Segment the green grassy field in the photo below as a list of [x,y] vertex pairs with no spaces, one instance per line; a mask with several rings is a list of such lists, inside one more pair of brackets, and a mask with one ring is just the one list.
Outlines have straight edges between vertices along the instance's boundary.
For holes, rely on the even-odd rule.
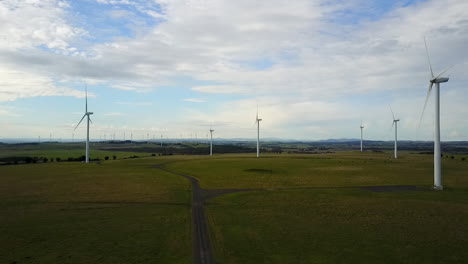
[[[0,145],[0,158],[11,157],[23,157],[27,156],[32,157],[45,157],[49,159],[54,159],[58,158],[65,160],[70,157],[75,158],[80,157],[85,155],[85,143],[42,143],[40,144],[12,144]],[[103,160],[106,156],[112,159],[114,155],[119,159],[135,156],[150,156],[151,153],[124,151],[99,150],[95,148],[102,146],[95,143],[91,143],[90,150],[90,159],[99,159]]]
[[[391,153],[374,153],[345,152],[317,155],[281,155],[267,156],[257,159],[249,155],[218,156],[167,164],[171,169],[184,172],[200,179],[202,187],[212,189],[235,188],[264,188],[266,191],[241,192],[218,197],[208,202],[207,211],[217,263],[424,263],[460,263],[468,258],[468,225],[468,174],[468,163],[458,156],[443,159],[444,184],[446,189],[442,192],[432,191],[432,155],[404,153],[398,161],[391,158]],[[417,191],[375,192],[359,188],[301,189],[311,187],[348,187],[373,185],[417,185]],[[292,188],[296,189],[281,190],[276,188]]]
[[[252,155],[223,155],[167,164],[169,168],[185,173],[200,179],[202,187],[210,189],[231,188],[266,188],[299,187],[354,186],[381,185],[395,185],[410,184],[431,186],[433,182],[432,173],[433,169],[432,165],[433,155],[402,153],[400,158],[396,160],[391,157],[392,153],[368,152],[338,152],[329,154],[309,155],[290,155],[286,154],[262,156],[259,160]],[[457,156],[455,160],[443,158],[444,184],[448,188],[452,187],[468,186],[468,161],[463,161]]]
[[0,259],[0,263],[189,263],[191,258],[190,185],[185,180],[149,167],[158,162],[153,159],[135,159],[102,162],[102,164],[64,163],[33,164],[0,167]]
[[[208,189],[260,188],[265,190],[234,193],[207,200],[206,211],[217,263],[458,263],[467,259],[468,235],[468,161],[462,161],[460,156],[443,158],[444,192],[432,191],[432,156],[402,152],[399,160],[391,159],[391,153],[369,152],[339,152],[335,153],[307,155],[267,155],[257,159],[253,154],[202,156],[172,156],[110,161],[88,164],[76,162],[0,166],[0,263],[191,263],[190,184],[185,178],[153,168],[155,164],[165,164],[166,168],[191,175],[199,179],[202,187]],[[418,185],[417,191],[378,192],[348,187],[382,185],[406,185]],[[311,187],[346,187],[348,188],[307,189]]]
[[363,190],[347,189],[322,189],[320,190],[291,190],[229,194],[212,200],[207,208],[214,244],[217,263],[464,263],[468,257],[468,225],[467,192],[449,191],[440,192],[424,191],[377,193]]

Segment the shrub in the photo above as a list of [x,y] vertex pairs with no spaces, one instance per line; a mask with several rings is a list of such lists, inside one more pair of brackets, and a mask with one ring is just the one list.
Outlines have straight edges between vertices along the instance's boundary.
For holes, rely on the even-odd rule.
[[461,160],[464,161],[467,159],[464,157],[462,157]]
[[117,157],[115,156],[117,155],[113,155],[113,160],[116,160]]
[[109,157],[107,156],[106,155],[104,159],[106,160],[109,160]]
[[152,155],[151,153],[151,156],[155,156],[157,155],[153,153]]
[[58,156],[56,159],[57,162],[60,162],[61,160],[60,156],[59,158]]
[[452,156],[449,157],[452,159],[456,158],[452,155]]

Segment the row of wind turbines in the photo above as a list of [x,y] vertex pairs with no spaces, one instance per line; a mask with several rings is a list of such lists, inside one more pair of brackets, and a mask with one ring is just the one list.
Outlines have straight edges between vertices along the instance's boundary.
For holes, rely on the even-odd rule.
[[[392,129],[393,127],[395,131],[394,146],[394,158],[397,159],[398,157],[398,149],[397,145],[398,143],[398,139],[397,135],[398,131],[397,131],[398,126],[397,122],[401,121],[400,120],[400,119],[395,118],[395,116],[391,107],[390,105],[390,109],[392,114],[393,119],[392,120]],[[362,121],[361,120],[360,131],[360,151],[363,152],[363,129],[365,128],[362,123]]]
[[[432,89],[435,85],[435,112],[434,119],[435,117],[434,128],[434,189],[439,190],[443,190],[441,170],[441,155],[440,132],[440,83],[448,82],[449,78],[442,76],[450,67],[444,70],[438,74],[434,75],[431,63],[428,49],[426,39],[424,39],[426,53],[430,71],[429,85],[423,109],[420,120],[421,123],[427,103],[431,95]],[[86,156],[85,163],[89,163],[89,126],[92,122],[90,116],[94,113],[88,111],[87,98],[87,87],[85,87],[85,113],[75,128],[75,131],[77,129],[85,117],[87,118],[86,137]],[[394,156],[395,160],[398,156],[398,140],[397,136],[398,130],[398,122],[401,120],[396,118],[390,106],[390,108],[393,117],[392,126],[395,130]],[[262,120],[258,115],[258,105],[257,108],[257,112],[255,120],[255,124],[257,127],[257,157],[260,157],[260,123]],[[213,156],[213,134],[214,130],[210,127],[210,156]],[[363,151],[363,131],[364,127],[361,121],[360,131],[361,129],[361,135],[360,150]]]

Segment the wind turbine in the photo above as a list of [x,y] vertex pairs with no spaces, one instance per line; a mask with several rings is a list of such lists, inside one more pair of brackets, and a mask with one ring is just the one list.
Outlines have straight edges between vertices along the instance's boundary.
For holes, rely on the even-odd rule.
[[213,139],[212,135],[214,131],[211,127],[210,130],[209,129],[211,135],[210,146],[210,156],[212,156],[212,148],[213,144],[212,146],[213,140]]
[[425,43],[426,53],[430,70],[431,76],[429,82],[430,82],[425,102],[421,116],[420,123],[421,123],[425,109],[431,93],[432,89],[435,83],[435,106],[434,139],[434,189],[439,190],[443,190],[442,182],[441,167],[441,156],[440,133],[440,83],[448,82],[449,78],[447,77],[441,77],[450,67],[447,68],[437,75],[435,77],[433,72],[427,45],[426,39],[424,39]]
[[258,104],[257,107],[257,111],[255,124],[257,125],[257,156],[258,158],[260,153],[259,150],[259,131],[260,121],[262,121],[262,119],[259,119],[258,116]]
[[360,150],[362,153],[363,149],[363,129],[364,127],[361,120],[360,131],[361,138],[360,145]]
[[86,152],[85,163],[89,163],[89,123],[92,122],[89,116],[93,114],[93,112],[88,112],[87,103],[87,87],[86,85],[85,96],[85,112],[82,118],[77,125],[74,130],[78,127],[85,117],[87,117],[87,129],[86,148]]
[[393,118],[392,127],[394,126],[395,128],[395,134],[394,151],[394,157],[396,160],[398,156],[397,151],[397,125],[400,120],[401,119],[396,119],[392,110],[391,106],[390,105],[390,109],[392,113]]

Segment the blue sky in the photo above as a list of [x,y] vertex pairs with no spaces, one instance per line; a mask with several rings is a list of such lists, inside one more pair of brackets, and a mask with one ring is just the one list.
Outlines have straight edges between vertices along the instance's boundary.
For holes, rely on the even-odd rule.
[[139,138],[147,134],[169,138],[206,135],[210,127],[215,128],[215,138],[254,138],[256,134],[254,123],[257,105],[262,122],[261,136],[271,138],[318,140],[332,138],[358,138],[361,119],[365,126],[365,138],[377,140],[392,140],[390,104],[400,119],[399,134],[401,139],[431,140],[433,135],[433,106],[432,97],[420,126],[419,121],[427,90],[429,74],[423,39],[427,39],[435,72],[455,64],[449,73],[451,81],[442,85],[441,96],[442,140],[468,140],[466,76],[468,68],[466,47],[468,43],[468,2],[460,0],[371,1],[357,0],[343,1],[299,0],[295,1],[164,0],[159,1],[95,0],[72,1],[60,0],[5,0],[0,2],[0,112],[0,138],[48,138],[51,133],[54,138],[84,138],[85,126],[72,131],[84,112],[84,82],[89,88],[89,110],[94,112],[91,138],[98,139],[115,133],[117,138],[132,134]]

